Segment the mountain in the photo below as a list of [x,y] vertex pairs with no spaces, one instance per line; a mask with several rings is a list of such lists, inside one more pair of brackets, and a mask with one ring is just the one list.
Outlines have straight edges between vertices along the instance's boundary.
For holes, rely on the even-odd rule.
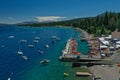
[[17,23],[17,25],[21,25],[30,24],[40,23],[37,21],[27,21],[25,22]]
[[0,26],[5,26],[10,24],[0,23]]
[[118,29],[120,32],[120,13],[110,12],[107,12],[103,13],[94,17],[90,17],[80,18],[64,21],[55,22],[41,23],[26,24],[23,26],[34,26],[32,27],[37,26],[57,26],[55,25],[59,26],[57,25],[63,26],[67,26],[78,27],[86,31],[91,34],[94,34],[96,36],[103,34],[109,34],[115,30],[116,29]]
[[55,21],[47,21],[43,22],[33,21],[27,21],[25,22],[17,23],[17,25],[23,25],[32,24],[30,25],[35,24],[39,24],[43,23],[47,24],[45,23],[57,22]]

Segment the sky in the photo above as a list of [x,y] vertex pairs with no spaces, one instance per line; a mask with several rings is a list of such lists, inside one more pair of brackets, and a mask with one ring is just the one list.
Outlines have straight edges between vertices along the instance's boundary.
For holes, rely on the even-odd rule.
[[0,0],[0,23],[7,23],[12,24],[27,21],[37,21],[41,22],[48,21],[68,20],[69,19],[85,17],[90,17],[95,16],[102,13],[106,11],[119,12],[120,12],[120,0]]

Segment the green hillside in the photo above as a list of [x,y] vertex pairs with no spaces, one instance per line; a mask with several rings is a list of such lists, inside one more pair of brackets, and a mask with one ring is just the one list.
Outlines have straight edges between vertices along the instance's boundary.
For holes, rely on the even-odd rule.
[[34,26],[32,27],[37,26],[57,26],[55,25],[59,26],[57,25],[64,26],[69,26],[78,27],[86,31],[91,34],[98,35],[105,34],[109,34],[117,28],[120,30],[120,13],[110,12],[106,12],[97,16],[93,17],[80,18],[64,21],[56,22],[42,23],[27,24],[23,25],[26,26]]

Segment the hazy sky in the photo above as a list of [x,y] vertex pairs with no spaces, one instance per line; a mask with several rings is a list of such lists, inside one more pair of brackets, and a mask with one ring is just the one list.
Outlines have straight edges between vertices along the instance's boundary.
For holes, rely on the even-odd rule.
[[15,23],[27,21],[36,21],[34,20],[43,21],[48,21],[64,19],[78,18],[79,17],[95,16],[102,13],[106,11],[111,11],[120,12],[120,0],[0,0],[0,23]]

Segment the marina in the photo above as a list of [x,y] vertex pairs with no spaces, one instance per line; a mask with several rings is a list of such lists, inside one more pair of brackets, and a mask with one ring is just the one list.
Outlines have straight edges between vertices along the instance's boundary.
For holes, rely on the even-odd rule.
[[[100,42],[98,38],[94,38],[90,39],[87,38],[86,40],[78,39],[78,33],[77,36],[72,32],[72,39],[71,36],[70,32],[69,35],[67,38],[63,38],[62,34],[61,36],[55,35],[57,36],[53,36],[53,34],[47,37],[43,40],[42,35],[41,37],[39,36],[35,37],[37,32],[37,30],[32,37],[32,39],[30,36],[30,39],[24,38],[23,37],[15,41],[19,42],[21,42],[16,46],[21,48],[17,53],[21,56],[18,56],[19,59],[23,61],[24,59],[24,62],[28,63],[31,61],[37,60],[35,64],[40,67],[38,67],[37,71],[36,69],[36,73],[38,70],[40,75],[41,70],[38,69],[40,68],[46,69],[43,67],[48,67],[50,72],[54,72],[54,75],[57,75],[57,71],[53,71],[53,67],[59,69],[60,74],[62,74],[61,77],[65,77],[66,79],[67,80],[72,80],[73,78],[73,77],[77,79],[81,78],[81,75],[85,79],[91,78],[91,72],[89,75],[89,70],[87,71],[86,70],[90,67],[91,70],[91,67],[96,65],[97,66],[104,66],[109,65],[111,66],[116,64],[116,61],[115,63],[113,59],[112,61],[105,55],[110,51],[106,51],[108,50],[108,47],[107,47],[103,45],[101,46],[102,43]],[[85,46],[90,48],[89,49],[88,55],[84,55],[83,52],[88,49],[88,48],[85,48],[84,45],[87,45]],[[83,68],[82,67],[82,66],[86,66],[84,71],[86,71],[87,72],[82,73],[79,69]],[[16,38],[12,39],[10,39],[10,41],[14,41],[14,39],[18,38],[17,37],[17,35],[14,35]],[[114,46],[112,46],[111,48],[110,46],[110,50],[114,50]],[[62,47],[60,47],[59,46],[61,43],[62,40]],[[65,65],[69,65],[69,69],[68,66],[63,66],[63,64]],[[52,50],[54,51],[55,48],[55,52],[53,52],[49,51]],[[59,61],[58,59],[58,55],[59,55],[61,54],[61,56],[59,56]],[[62,71],[60,70],[64,68],[66,69]],[[47,44],[45,40],[49,40],[47,42]],[[26,43],[24,44],[19,44],[21,43]],[[57,49],[58,46],[60,50]],[[115,65],[118,66],[119,66],[119,64]],[[41,74],[42,75],[41,77],[45,75]],[[28,55],[32,55],[32,57],[30,56]],[[60,66],[62,67],[58,67],[58,65]],[[30,75],[29,73],[26,75]],[[119,44],[119,42],[116,43]],[[45,70],[44,70],[44,71],[48,72]],[[58,79],[57,76],[56,79]],[[8,46],[4,47],[5,48]],[[24,56],[23,54],[24,51]],[[56,55],[55,57],[53,56]],[[34,57],[36,58],[31,58]],[[11,42],[13,43],[15,42]],[[44,45],[43,43],[44,41]],[[60,44],[58,44],[59,42]],[[83,46],[81,46],[82,44]],[[60,51],[58,52],[56,51]],[[61,53],[59,54],[57,53]],[[51,57],[52,55],[52,59]],[[37,58],[38,56],[38,60]],[[31,64],[33,64],[32,62]],[[57,64],[57,66],[55,65]],[[52,69],[51,67],[52,65]],[[95,74],[94,76],[96,76]],[[51,77],[50,75],[49,77]],[[3,46],[3,43],[2,44]],[[84,48],[81,48],[82,47]],[[32,48],[34,49],[31,49]],[[29,51],[26,51],[27,50]],[[56,62],[57,60],[57,63]],[[63,62],[60,62],[61,61]],[[40,80],[40,77],[39,78]]]

